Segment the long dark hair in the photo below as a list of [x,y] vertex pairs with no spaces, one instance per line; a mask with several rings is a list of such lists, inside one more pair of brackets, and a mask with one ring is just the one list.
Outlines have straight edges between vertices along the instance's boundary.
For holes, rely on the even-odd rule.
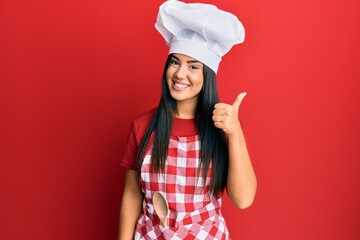
[[[200,136],[201,142],[201,146],[200,157],[201,155],[200,167],[203,179],[203,183],[205,186],[208,169],[212,162],[212,172],[210,190],[216,198],[219,194],[223,192],[226,185],[228,166],[228,151],[224,133],[219,129],[215,127],[212,118],[214,106],[219,100],[215,72],[204,64],[203,69],[204,80],[202,89],[199,94],[195,118],[196,126]],[[171,96],[166,81],[166,74],[172,54],[170,54],[167,59],[162,78],[162,95],[158,106],[140,145],[136,161],[137,171],[140,172],[144,154],[151,135],[154,131],[154,140],[151,159],[153,171],[159,172],[164,172],[165,164],[168,153],[168,147],[173,125],[173,114],[176,108],[176,102]]]

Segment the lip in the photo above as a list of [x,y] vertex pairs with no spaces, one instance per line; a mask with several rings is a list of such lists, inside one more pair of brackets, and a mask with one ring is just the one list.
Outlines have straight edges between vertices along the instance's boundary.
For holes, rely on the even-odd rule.
[[187,89],[189,86],[190,88],[190,84],[185,84],[181,82],[173,81],[173,84],[172,85],[175,90],[179,91],[183,91]]

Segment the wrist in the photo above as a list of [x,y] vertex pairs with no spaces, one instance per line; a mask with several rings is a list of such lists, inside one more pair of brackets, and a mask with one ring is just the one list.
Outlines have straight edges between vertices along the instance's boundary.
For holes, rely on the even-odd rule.
[[239,137],[243,135],[242,129],[239,123],[238,125],[233,131],[229,132],[226,134],[228,139],[230,140],[233,139],[239,139]]

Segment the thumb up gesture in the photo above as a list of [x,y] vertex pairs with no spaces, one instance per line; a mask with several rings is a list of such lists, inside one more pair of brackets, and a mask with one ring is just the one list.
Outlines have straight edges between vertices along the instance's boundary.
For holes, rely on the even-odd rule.
[[238,95],[232,105],[223,103],[219,103],[215,104],[212,118],[214,122],[215,127],[222,129],[227,136],[230,137],[238,133],[241,129],[240,122],[238,116],[239,108],[241,103],[243,99],[246,95],[246,91]]

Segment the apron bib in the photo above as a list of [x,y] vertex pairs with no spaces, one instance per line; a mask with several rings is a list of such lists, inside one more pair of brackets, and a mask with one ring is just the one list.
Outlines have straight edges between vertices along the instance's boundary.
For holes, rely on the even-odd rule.
[[[198,175],[198,167],[200,163],[200,139],[198,135],[188,137],[181,137],[171,136],[168,151],[168,157],[166,161],[164,173],[152,173],[151,168],[151,153],[152,147],[146,152],[141,169],[140,181],[142,190],[144,194],[143,209],[137,222],[135,233],[135,239],[144,239],[148,240],[159,239],[171,239],[175,240],[192,239],[206,240],[217,239],[230,239],[228,231],[223,217],[221,213],[221,196],[218,198],[213,197],[209,191],[211,174],[211,166],[210,164],[206,183],[204,188],[200,171],[200,178]],[[153,206],[152,197],[155,191],[159,191],[164,195],[168,202],[169,208],[169,213],[167,221],[168,228],[163,228]]]

